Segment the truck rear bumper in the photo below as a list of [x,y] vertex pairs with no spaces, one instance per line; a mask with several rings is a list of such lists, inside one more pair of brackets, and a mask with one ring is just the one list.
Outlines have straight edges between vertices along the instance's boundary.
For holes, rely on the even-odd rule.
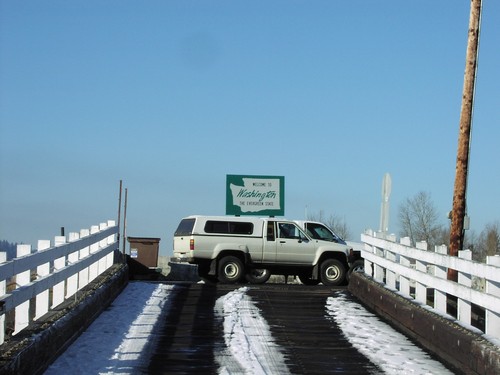
[[171,263],[190,263],[190,264],[194,263],[194,258],[192,257],[171,257],[170,260]]

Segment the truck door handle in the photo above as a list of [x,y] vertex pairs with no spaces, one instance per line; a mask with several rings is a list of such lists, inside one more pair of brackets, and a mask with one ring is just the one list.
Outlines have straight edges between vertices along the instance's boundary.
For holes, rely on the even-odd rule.
[[280,243],[286,243],[286,241],[282,240],[284,241],[280,241]]

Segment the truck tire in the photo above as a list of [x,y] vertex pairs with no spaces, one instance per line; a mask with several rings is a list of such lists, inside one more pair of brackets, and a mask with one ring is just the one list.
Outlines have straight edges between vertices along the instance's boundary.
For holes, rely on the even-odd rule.
[[311,274],[299,274],[298,277],[302,284],[307,285],[315,285],[319,284],[320,281],[317,279],[313,279]]
[[199,264],[198,267],[198,275],[200,278],[202,280],[206,283],[211,284],[217,283],[218,281],[217,277],[209,274],[210,268],[209,264]]
[[267,269],[262,269],[252,268],[250,269],[249,269],[245,276],[246,281],[247,281],[252,284],[262,284],[266,283],[269,279],[271,275],[271,272]]
[[364,273],[364,260],[362,259],[360,259],[355,261],[350,269],[349,268],[348,275],[348,280],[353,272],[357,272]]
[[322,262],[320,269],[321,282],[325,285],[339,286],[345,281],[346,275],[346,271],[345,267],[339,260],[333,259],[327,259]]
[[228,283],[226,284],[236,283],[240,282],[243,276],[244,270],[243,264],[241,260],[234,256],[227,256],[222,258],[219,262],[218,267],[218,278],[221,283]]

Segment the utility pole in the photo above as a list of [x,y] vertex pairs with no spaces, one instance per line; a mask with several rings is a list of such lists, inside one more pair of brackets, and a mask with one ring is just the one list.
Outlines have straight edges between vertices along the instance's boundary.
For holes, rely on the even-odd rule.
[[[479,40],[481,17],[482,0],[471,0],[471,4],[465,67],[463,93],[461,109],[455,179],[453,201],[453,206],[451,216],[450,241],[449,255],[457,256],[459,250],[463,249],[464,231],[464,223],[466,212],[466,195],[471,134],[473,106],[478,55]],[[448,280],[457,280],[457,270],[448,269]]]

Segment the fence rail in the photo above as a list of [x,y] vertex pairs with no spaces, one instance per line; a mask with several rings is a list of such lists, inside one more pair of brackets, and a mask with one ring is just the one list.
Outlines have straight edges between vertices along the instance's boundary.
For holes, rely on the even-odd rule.
[[[447,256],[447,246],[436,246],[434,251],[427,251],[427,243],[421,242],[417,243],[415,248],[410,245],[410,239],[406,237],[397,242],[394,235],[389,236],[371,231],[361,234],[361,241],[365,244],[361,254],[365,260],[365,273],[372,276],[377,282],[384,283],[389,289],[396,290],[403,296],[413,299],[418,303],[429,306],[428,299],[428,292],[433,292],[433,302],[431,306],[437,313],[447,315],[447,301],[450,295],[457,299],[457,319],[461,323],[472,328],[472,318],[473,304],[484,310],[485,322],[483,332],[497,340],[500,339],[500,256],[487,257],[486,264],[472,261],[472,254],[470,250],[459,251],[459,257]],[[447,280],[448,268],[458,270],[458,282]],[[482,280],[484,288],[473,287],[473,281]]]
[[4,343],[6,335],[15,335],[28,326],[30,322],[35,321],[76,293],[113,265],[114,259],[114,252],[118,247],[117,235],[119,230],[114,221],[110,221],[93,226],[89,229],[82,229],[79,233],[73,232],[68,234],[68,239],[64,236],[55,236],[52,248],[49,240],[39,240],[37,250],[32,252],[31,245],[17,245],[17,258],[6,262],[6,253],[0,253],[0,344]]

